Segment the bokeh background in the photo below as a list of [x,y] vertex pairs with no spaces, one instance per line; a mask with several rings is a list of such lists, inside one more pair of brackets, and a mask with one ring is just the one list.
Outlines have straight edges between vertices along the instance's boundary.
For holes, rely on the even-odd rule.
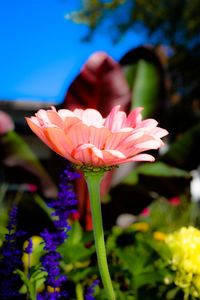
[[[26,124],[25,117],[33,114],[40,108],[48,109],[53,104],[56,108],[91,107],[99,109],[104,116],[110,108],[119,102],[128,114],[131,107],[144,106],[144,117],[156,117],[162,127],[166,128],[170,133],[166,141],[166,146],[154,154],[158,160],[154,167],[148,164],[130,165],[122,168],[105,183],[103,212],[106,228],[110,228],[115,223],[118,216],[127,213],[137,215],[151,202],[159,196],[169,199],[178,196],[190,201],[199,199],[200,109],[199,71],[200,67],[200,37],[199,33],[200,23],[199,17],[200,7],[199,1],[161,0],[149,1],[143,0],[83,1],[55,0],[17,1],[1,1],[0,18],[0,37],[1,41],[0,54],[0,110],[5,113],[0,115],[1,137],[1,160],[0,173],[2,210],[9,208],[13,201],[19,203],[21,198],[30,198],[29,202],[25,201],[22,211],[23,223],[26,218],[30,230],[39,231],[41,225],[33,230],[32,221],[36,216],[44,213],[36,203],[29,185],[33,183],[33,188],[44,199],[56,196],[59,179],[59,175],[65,162],[45,146],[33,134]],[[80,209],[82,225],[87,227],[88,222],[85,216],[87,210],[85,186],[81,189],[79,184]]]

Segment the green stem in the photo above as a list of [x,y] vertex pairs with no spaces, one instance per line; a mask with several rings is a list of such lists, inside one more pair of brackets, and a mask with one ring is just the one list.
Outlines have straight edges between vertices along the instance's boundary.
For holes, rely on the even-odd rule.
[[100,194],[100,182],[103,177],[104,173],[103,171],[98,172],[90,171],[85,171],[84,174],[88,187],[90,199],[91,208],[93,224],[94,237],[97,255],[99,269],[101,277],[107,296],[108,300],[116,300],[108,268],[105,246],[104,235],[102,221],[101,209]]
[[[28,266],[27,270],[28,274],[27,275],[29,281],[30,279],[30,254],[28,254]],[[29,300],[30,295],[29,290],[27,291],[26,300]]]
[[77,300],[84,300],[83,293],[82,285],[79,283],[77,283],[76,286],[76,294]]

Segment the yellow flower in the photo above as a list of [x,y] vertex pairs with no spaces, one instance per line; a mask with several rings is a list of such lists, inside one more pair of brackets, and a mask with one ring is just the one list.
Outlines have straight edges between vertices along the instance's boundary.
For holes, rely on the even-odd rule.
[[133,226],[135,230],[145,232],[149,230],[149,224],[145,222],[136,222],[138,223],[134,223]]
[[159,231],[155,231],[153,234],[154,239],[159,240],[157,241],[162,241],[166,239],[166,234],[164,233]]
[[[43,241],[42,237],[38,236],[33,236],[31,237],[33,245],[32,252],[30,255],[30,264],[29,267],[30,267],[37,264],[39,261],[38,253],[36,253],[36,250],[41,242],[43,242]],[[27,253],[23,253],[22,257],[22,261],[24,265],[25,273],[29,272],[28,271],[28,257],[29,255]],[[28,240],[24,242],[23,249],[25,249],[28,245]]]
[[53,291],[58,291],[59,293],[60,289],[61,288],[57,287],[56,288],[49,286],[47,286],[47,291],[51,293],[55,292]]
[[200,230],[199,230],[191,226],[187,228],[183,227],[178,231],[167,235],[165,241],[171,253],[171,259],[170,263],[172,270],[176,271],[175,279],[174,281],[176,285],[181,287],[184,290],[188,292],[195,297],[200,297]]

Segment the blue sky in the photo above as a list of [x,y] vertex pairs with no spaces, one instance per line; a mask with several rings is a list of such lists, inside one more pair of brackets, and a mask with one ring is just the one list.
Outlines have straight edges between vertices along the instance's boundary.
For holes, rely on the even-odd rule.
[[67,89],[74,78],[78,73],[81,67],[87,59],[89,55],[96,51],[105,51],[116,60],[120,59],[123,55],[127,51],[141,44],[145,41],[143,36],[130,32],[125,35],[117,45],[113,45],[110,36],[105,32],[99,30],[95,35],[91,42],[81,42],[80,40],[88,30],[87,26],[75,24],[71,20],[66,20],[65,15],[80,8],[81,1],[75,0],[0,0],[0,99],[5,100],[24,100],[54,102],[57,103],[61,102]]

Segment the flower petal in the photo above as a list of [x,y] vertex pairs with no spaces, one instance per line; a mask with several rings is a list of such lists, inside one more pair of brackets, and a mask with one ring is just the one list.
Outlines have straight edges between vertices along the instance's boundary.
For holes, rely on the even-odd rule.
[[50,122],[51,123],[54,125],[59,126],[57,127],[63,128],[64,124],[63,120],[56,111],[52,110],[47,110],[47,115]]
[[[84,124],[79,120],[75,118],[69,118],[71,119],[69,123],[68,124],[69,128],[66,128],[65,131],[66,134],[74,146],[74,148],[83,144],[88,144],[89,142],[89,132],[90,134],[89,128],[88,126]],[[69,119],[66,119],[66,125],[68,120],[69,122]]]
[[110,135],[110,131],[106,128],[105,127],[99,128],[93,127],[95,126],[90,126],[89,129],[89,143],[93,144],[93,145],[99,149],[103,149],[105,146],[107,140]]
[[139,154],[137,155],[136,155],[130,158],[125,159],[124,161],[120,161],[120,163],[125,163],[133,161],[148,161],[152,162],[156,160],[155,159],[152,155],[146,154]]
[[[127,117],[125,112],[121,111],[119,111],[120,109],[120,105],[117,105],[112,109],[110,113],[107,117],[104,122],[104,126],[106,126],[110,131],[115,132],[119,131],[125,127],[128,127],[126,124],[127,122]],[[126,129],[127,132],[127,128]]]
[[73,159],[71,155],[71,153],[73,149],[73,145],[69,139],[65,134],[63,130],[57,127],[48,127],[44,129],[44,133],[46,137],[49,141],[54,151],[60,155],[64,157],[70,161],[74,163],[82,164],[80,163],[82,162]]
[[75,149],[74,150],[72,154],[74,158],[74,159],[79,160],[83,162],[83,164],[96,166],[100,166],[103,165],[103,159],[102,161],[103,156],[102,155],[102,151],[98,149],[91,144],[85,144],[80,146]]
[[113,108],[109,114],[106,118],[104,123],[104,127],[105,125],[108,129],[109,127],[109,130],[112,130],[113,124],[115,121],[116,114],[118,113],[120,109],[120,105],[117,105],[114,107]]
[[76,116],[72,111],[65,109],[60,109],[59,111],[58,109],[58,114],[60,118],[64,121],[66,120],[66,118],[72,117],[76,117]]
[[85,124],[89,126],[92,125],[98,128],[98,127],[102,127],[103,125],[104,120],[100,113],[97,110],[93,109],[86,109],[82,114],[82,118],[83,124]]
[[41,128],[38,120],[36,117],[27,118],[26,116],[26,120],[29,126],[34,133],[50,148],[53,149],[52,145],[51,144],[47,138],[46,137],[43,131],[42,126]]
[[169,134],[168,131],[162,128],[158,127],[157,127],[153,129],[151,133],[153,135],[159,138],[161,138]]
[[105,165],[110,165],[114,164],[115,161],[118,161],[126,158],[126,156],[122,153],[120,151],[114,150],[102,150],[103,158],[103,162],[104,160]]
[[110,149],[115,150],[119,150],[118,147],[119,149],[121,144],[122,145],[124,140],[131,135],[132,131],[130,132],[131,131],[125,132],[121,132],[122,131],[118,132],[112,132],[107,139],[106,143],[105,144],[105,148],[104,148],[105,150]]
[[155,140],[151,139],[151,140],[139,143],[134,145],[135,148],[144,149],[146,150],[151,149],[157,149],[163,145],[165,144],[160,140]]
[[47,113],[48,112],[43,109],[40,109],[35,115],[40,125],[40,126],[49,125],[50,123]]
[[138,129],[140,128],[144,131],[151,132],[151,130],[155,128],[157,126],[158,122],[154,119],[147,119],[143,121],[142,121],[138,124],[136,128]]
[[139,107],[137,108],[136,108],[128,115],[125,126],[134,128],[140,123],[142,119],[142,115],[139,113],[145,108]]

